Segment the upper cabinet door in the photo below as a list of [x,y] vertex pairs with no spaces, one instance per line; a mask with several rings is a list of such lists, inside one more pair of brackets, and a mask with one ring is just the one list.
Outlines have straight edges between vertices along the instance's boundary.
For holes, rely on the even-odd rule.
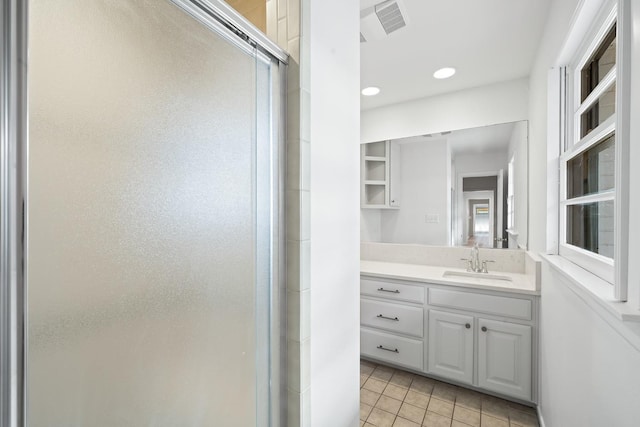
[[531,400],[531,327],[505,322],[482,319],[478,319],[479,326],[478,337],[478,385],[483,388],[526,400]]
[[471,384],[473,380],[473,317],[434,310],[429,310],[429,316],[428,363],[429,373],[462,382]]

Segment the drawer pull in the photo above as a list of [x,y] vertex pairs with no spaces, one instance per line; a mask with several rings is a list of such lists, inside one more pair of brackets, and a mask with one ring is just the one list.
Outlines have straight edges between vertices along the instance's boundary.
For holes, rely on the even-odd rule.
[[480,329],[484,332],[487,332],[487,327],[484,326]]
[[466,329],[470,329],[471,325],[468,323],[466,323],[465,326]]
[[380,314],[376,316],[376,317],[389,320],[398,321],[399,321],[399,318],[397,317],[392,318],[390,317],[385,316],[381,314]]
[[380,345],[376,348],[383,350],[392,352],[400,354],[397,348],[395,349],[391,349],[383,347],[385,346]]
[[388,290],[381,287],[382,288],[378,288],[378,291],[385,292],[394,293],[399,294],[400,292],[400,291],[396,289],[397,290]]

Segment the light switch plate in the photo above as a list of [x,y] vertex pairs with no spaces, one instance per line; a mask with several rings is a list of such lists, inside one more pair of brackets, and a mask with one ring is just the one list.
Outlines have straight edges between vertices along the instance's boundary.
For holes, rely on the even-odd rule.
[[439,215],[437,214],[426,214],[425,217],[425,223],[439,223]]

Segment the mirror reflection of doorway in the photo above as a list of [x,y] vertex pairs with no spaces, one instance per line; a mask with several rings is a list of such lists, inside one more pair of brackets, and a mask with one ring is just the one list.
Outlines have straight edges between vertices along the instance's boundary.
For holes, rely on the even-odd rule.
[[[490,232],[490,225],[489,204],[487,199],[485,203],[476,203],[471,206],[471,210],[473,214],[471,219],[472,223],[470,229],[471,230],[470,239],[472,239],[482,247],[487,247],[491,244],[492,240]],[[473,242],[467,242],[471,244]]]
[[[506,180],[503,175],[504,171],[500,170],[493,172],[474,172],[458,174],[457,187],[462,190],[453,199],[455,205],[451,212],[455,212],[452,220],[455,224],[453,244],[463,246],[471,246],[475,243],[482,247],[491,248],[507,248],[506,240],[506,202],[504,198],[506,194]],[[475,217],[479,213],[480,229],[476,229]],[[473,206],[481,208],[481,204],[487,207],[477,212]],[[488,232],[487,229],[486,222],[488,222]]]
[[463,231],[464,241],[461,243],[465,246],[473,246],[476,242],[479,247],[485,247],[490,248],[494,247],[495,229],[494,224],[495,218],[494,199],[494,195],[492,191],[469,191],[463,193],[465,222],[464,220]]

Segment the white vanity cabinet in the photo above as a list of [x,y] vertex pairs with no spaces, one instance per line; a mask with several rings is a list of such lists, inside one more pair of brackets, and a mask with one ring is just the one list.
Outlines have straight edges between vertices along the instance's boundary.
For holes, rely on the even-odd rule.
[[535,395],[535,369],[537,361],[533,354],[536,349],[538,296],[505,291],[482,290],[461,286],[445,285],[378,278],[362,275],[361,280],[361,353],[365,357],[402,366],[445,380],[532,403]]
[[428,320],[429,326],[428,347],[428,372],[465,383],[471,384],[473,380],[474,343],[473,330],[474,319],[470,316],[434,310],[429,310],[429,316]]
[[478,385],[482,388],[526,400],[531,400],[532,326],[523,325],[507,322],[484,319],[478,319]]
[[424,290],[423,286],[409,285],[371,279],[362,279],[361,284],[361,355],[420,371],[423,371],[424,327]]

